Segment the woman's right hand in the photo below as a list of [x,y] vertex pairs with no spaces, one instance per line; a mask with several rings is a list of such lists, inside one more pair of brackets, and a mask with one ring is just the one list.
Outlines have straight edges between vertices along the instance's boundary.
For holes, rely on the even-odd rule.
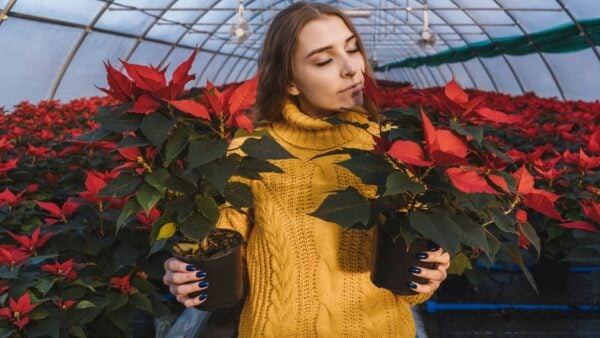
[[175,295],[178,302],[189,308],[202,304],[207,298],[207,292],[201,292],[199,296],[195,297],[189,297],[190,293],[201,291],[208,288],[208,281],[205,281],[206,276],[206,272],[201,270],[196,270],[196,267],[173,257],[165,261],[164,266],[165,270],[165,274],[163,277],[163,283],[168,286],[171,294]]

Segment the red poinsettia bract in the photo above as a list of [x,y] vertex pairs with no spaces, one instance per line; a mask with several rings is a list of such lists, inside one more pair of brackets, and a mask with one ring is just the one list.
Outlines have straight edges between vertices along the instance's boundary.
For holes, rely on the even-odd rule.
[[77,276],[77,272],[75,269],[77,263],[72,259],[70,259],[62,263],[55,259],[54,264],[45,264],[40,267],[41,271],[46,271],[58,276],[65,277],[68,281],[74,280]]
[[109,282],[110,283],[110,287],[120,291],[123,294],[128,294],[132,293],[135,289],[130,285],[131,272],[126,275],[122,277],[118,277],[116,276],[111,278]]
[[11,297],[9,297],[9,308],[0,308],[0,316],[4,317],[12,324],[16,326],[21,330],[29,323],[30,319],[27,314],[37,307],[37,304],[32,304],[29,294],[26,292],[16,301]]
[[78,203],[74,202],[72,198],[68,198],[66,202],[60,208],[57,204],[50,202],[35,201],[38,206],[43,209],[50,213],[50,217],[45,219],[47,224],[54,224],[60,221],[66,224],[68,220],[79,207],[80,206]]
[[40,237],[41,228],[39,227],[32,233],[31,237],[24,235],[17,235],[9,231],[6,232],[10,236],[21,245],[21,250],[29,254],[33,255],[37,255],[38,250],[45,245],[45,244],[53,234],[50,232]]

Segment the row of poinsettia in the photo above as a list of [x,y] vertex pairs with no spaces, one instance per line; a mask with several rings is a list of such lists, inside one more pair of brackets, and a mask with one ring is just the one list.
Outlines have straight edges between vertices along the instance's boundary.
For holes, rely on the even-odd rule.
[[[20,103],[11,114],[0,114],[0,187],[0,302],[3,306],[0,313],[6,320],[0,324],[0,333],[24,329],[31,335],[61,330],[80,337],[85,329],[111,330],[118,336],[122,336],[136,310],[154,313],[167,310],[159,294],[165,291],[161,283],[160,269],[166,253],[148,256],[147,232],[161,215],[157,209],[151,207],[136,214],[136,221],[115,234],[114,229],[127,198],[102,197],[98,193],[125,170],[132,169],[140,173],[151,170],[157,148],[150,146],[117,147],[122,144],[109,141],[84,142],[80,141],[63,142],[99,126],[92,120],[97,108],[115,102],[106,98],[90,98],[63,104],[53,101],[36,104]],[[546,254],[561,258],[570,253],[592,263],[588,256],[578,254],[571,230],[576,229],[594,234],[600,221],[600,210],[597,168],[600,164],[598,123],[595,112],[599,108],[597,103],[559,102],[537,98],[531,95],[514,98],[497,94],[463,91],[452,81],[446,88],[417,91],[404,87],[386,89],[377,101],[384,107],[416,107],[421,105],[430,111],[437,111],[457,129],[489,123],[501,127],[487,139],[496,143],[522,167],[515,174],[519,179],[518,191],[524,198],[527,207],[544,215],[535,225],[537,233],[544,234]],[[167,84],[163,70],[124,63],[128,78],[107,64],[109,94],[124,103],[134,100],[129,111],[144,116],[154,111],[160,102],[167,102],[194,118],[206,119],[213,113],[226,125],[251,129],[250,121],[242,112],[246,107],[235,105],[244,99],[231,99],[235,86],[220,92],[210,84],[203,90],[213,92],[201,103],[181,97],[193,56],[174,72],[173,79]],[[460,141],[455,142],[456,147],[446,148],[446,142],[437,142],[435,138],[456,140],[452,131],[435,129],[423,113],[422,118],[426,124],[427,157],[418,144],[401,144],[414,152],[395,152],[393,144],[389,151],[407,164],[419,165],[459,163],[466,150]],[[448,173],[456,187],[467,192],[488,189],[479,178],[482,173],[479,168],[457,168]],[[483,160],[491,168],[500,168],[509,164],[499,156]],[[527,222],[527,213],[523,210],[517,213],[519,223]],[[528,247],[527,236],[520,235],[522,247]],[[115,129],[132,121],[115,121]],[[491,181],[502,188],[500,178]],[[153,201],[140,201],[148,207]]]

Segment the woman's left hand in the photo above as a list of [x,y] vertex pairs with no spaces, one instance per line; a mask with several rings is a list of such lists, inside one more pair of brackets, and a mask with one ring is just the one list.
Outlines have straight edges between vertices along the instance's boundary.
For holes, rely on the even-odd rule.
[[433,293],[438,289],[440,285],[447,277],[447,273],[446,271],[450,265],[450,255],[441,248],[436,249],[438,250],[423,252],[428,256],[419,260],[423,262],[431,262],[438,263],[436,269],[429,269],[419,266],[415,267],[421,270],[419,273],[411,272],[413,275],[429,279],[428,284],[412,283],[417,288],[412,288],[409,282],[409,286],[416,292],[421,293]]

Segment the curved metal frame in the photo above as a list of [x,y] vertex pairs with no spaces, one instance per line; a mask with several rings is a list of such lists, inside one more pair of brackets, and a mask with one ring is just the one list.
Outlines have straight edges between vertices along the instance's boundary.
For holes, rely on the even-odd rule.
[[[538,46],[532,40],[528,32],[527,33],[521,24],[517,19],[516,21],[515,17],[508,11],[504,11],[513,21],[521,31],[528,40],[531,45],[536,49],[538,54],[542,60],[549,72],[554,81],[556,86],[563,101],[566,100],[564,93],[559,83],[557,78],[542,52],[540,50]],[[498,0],[493,0],[501,9],[502,5],[498,3]]]
[[108,0],[104,5],[103,8],[99,10],[95,17],[92,20],[85,28],[83,33],[69,54],[69,55],[61,67],[59,72],[50,90],[49,96],[49,100],[53,99],[57,91],[59,86],[63,79],[69,66],[73,60],[79,49],[89,34],[94,26],[98,21],[106,10],[110,7],[112,0]]
[[142,34],[140,38],[138,38],[124,60],[128,62],[135,52],[141,43],[146,37],[148,33],[152,30],[156,23],[160,21],[162,17],[172,6],[178,2],[178,0],[172,0],[165,8],[155,19],[153,23],[149,25],[145,31]]
[[588,43],[598,59],[600,62],[600,53],[596,48],[596,47],[588,33],[575,18],[575,17],[571,12],[567,6],[563,3],[563,0],[556,0],[561,7],[573,22],[580,31]]
[[[173,0],[155,16],[142,9],[137,9],[155,18],[141,35],[135,36],[110,30],[94,28],[95,26],[111,5],[115,4],[115,0],[100,0],[106,3],[87,25],[71,23],[16,13],[12,16],[43,22],[66,25],[83,29],[83,33],[77,41],[62,65],[50,89],[48,99],[54,98],[68,69],[89,33],[96,31],[114,35],[132,38],[136,40],[124,59],[128,62],[143,41],[150,41],[171,46],[160,61],[159,67],[165,63],[176,48],[193,48],[179,44],[183,38],[193,30],[198,23],[210,10],[203,11],[191,24],[178,23],[187,28],[174,42],[146,38],[149,33],[169,10],[176,4],[178,0]],[[209,67],[218,66],[216,74],[221,74],[226,64],[231,64],[235,58],[240,62],[246,61],[243,66],[233,65],[222,79],[226,82],[234,78],[236,82],[243,78],[247,78],[250,71],[254,69],[258,49],[252,54],[247,53],[263,40],[259,38],[246,46],[240,45],[241,55],[233,54],[237,49],[228,53],[222,52],[229,39],[223,39],[223,43],[215,50],[204,50],[212,54],[200,72],[195,83],[196,86]],[[441,85],[437,79],[446,80],[440,66],[434,67],[425,66],[414,69],[404,69],[395,71],[390,74],[386,72],[386,77],[390,75],[397,79],[407,79],[418,86]],[[378,34],[396,33],[396,25],[403,22],[395,11],[390,14],[390,9],[384,10],[373,1],[368,3],[367,9],[379,9],[372,12]],[[496,0],[493,1],[498,7],[493,10],[501,10],[508,15],[536,50],[554,82],[563,101],[567,99],[559,80],[544,54],[532,40],[529,34],[511,12]],[[578,28],[596,56],[600,61],[600,52],[595,46],[589,34],[578,22],[563,0],[555,0],[562,10]],[[382,48],[383,51],[405,56],[411,49],[405,45],[390,45]],[[501,56],[513,75],[521,92],[526,92],[519,75],[505,54]],[[474,56],[486,73],[496,92],[499,92],[499,87],[489,67],[482,61],[481,56]],[[235,11],[211,31],[204,32],[209,35],[198,48],[202,48],[218,30],[227,25],[229,20],[236,15]],[[457,29],[435,10],[440,8],[428,8],[443,21],[466,45],[471,45]],[[492,43],[495,39],[489,34],[472,14],[463,9],[463,13],[468,17]],[[365,3],[355,0],[339,1],[331,0],[326,3],[341,5],[353,8]],[[474,86],[478,87],[469,68],[462,62],[458,62]],[[263,16],[263,12],[255,9],[248,9],[252,14],[248,20],[251,24],[257,18]],[[0,16],[9,14],[17,0],[10,0],[1,12]],[[217,55],[226,56],[220,65],[211,65]],[[275,7],[290,0],[276,0],[271,6]],[[416,25],[405,25],[414,33],[418,34]],[[272,16],[263,23],[255,26],[261,28],[270,23]],[[443,34],[438,34],[438,38],[450,47]],[[408,12],[421,23],[423,21],[415,12]],[[462,9],[454,0],[450,0],[457,10]],[[249,6],[259,0],[253,0],[244,5]],[[390,0],[394,7],[400,6],[394,0]],[[426,54],[431,54],[424,48],[419,48]],[[423,6],[422,0],[415,0],[419,5]],[[452,75],[454,70],[445,64]],[[433,74],[435,68],[439,76]]]

